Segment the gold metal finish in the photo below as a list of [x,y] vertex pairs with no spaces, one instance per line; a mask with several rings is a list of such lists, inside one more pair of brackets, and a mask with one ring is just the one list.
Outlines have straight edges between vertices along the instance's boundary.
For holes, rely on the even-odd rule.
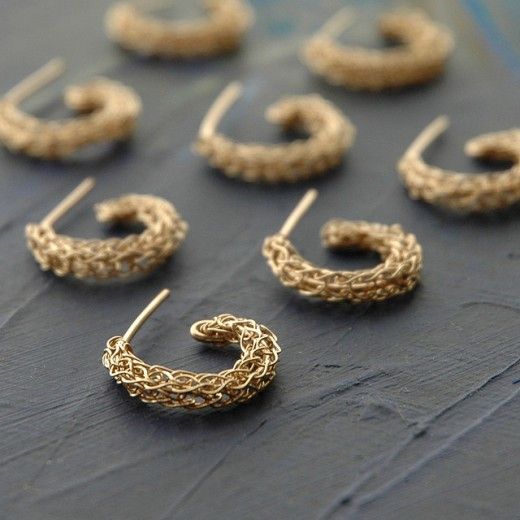
[[316,190],[310,190],[291,213],[278,233],[265,239],[262,252],[274,274],[285,286],[297,289],[301,294],[318,297],[327,301],[337,301],[348,300],[354,303],[369,301],[381,301],[412,290],[419,280],[422,263],[422,250],[413,234],[405,233],[399,225],[386,225],[361,221],[331,220],[324,225],[321,231],[321,235],[324,246],[335,249],[342,249],[354,247],[364,250],[374,250],[381,255],[383,261],[374,268],[351,271],[335,271],[317,266],[302,257],[288,238],[297,223],[315,200],[317,195]]
[[102,78],[96,79],[85,85],[69,87],[65,92],[65,103],[72,109],[87,115],[70,119],[55,121],[41,120],[25,113],[17,106],[25,99],[58,77],[64,71],[64,62],[60,59],[54,59],[15,86],[0,99],[0,141],[10,150],[43,159],[62,159],[69,156],[82,147],[98,142],[128,139],[134,130],[136,121],[141,109],[141,102],[134,90],[117,82]]
[[262,390],[273,380],[280,350],[276,336],[266,327],[246,318],[239,318],[229,314],[222,314],[211,319],[199,321],[192,325],[190,332],[194,339],[222,346],[230,343],[239,344],[242,352],[240,359],[234,364],[233,368],[216,373],[199,373],[183,370],[175,370],[159,365],[149,365],[134,354],[130,341],[147,319],[168,296],[170,292],[165,289],[158,294],[135,320],[123,336],[116,336],[108,340],[102,358],[102,362],[116,382],[123,385],[132,397],[137,397],[147,403],[156,403],[170,408],[181,407],[192,409],[211,407],[217,408],[246,402]]
[[242,88],[241,83],[233,82],[218,96],[202,122],[194,149],[201,155],[207,158],[212,166],[220,169],[228,176],[251,182],[297,182],[323,173],[339,164],[347,150],[352,146],[355,136],[355,128],[347,118],[331,103],[316,94],[310,95],[285,97],[266,110],[266,119],[272,123],[279,124],[286,130],[300,130],[310,135],[309,139],[298,139],[289,144],[271,145],[235,142],[216,130],[218,124],[226,112],[241,94]]
[[454,47],[453,35],[448,29],[434,22],[421,10],[403,10],[385,14],[380,18],[379,29],[386,39],[402,42],[400,46],[383,50],[367,49],[357,46],[345,46],[338,43],[336,37],[354,21],[353,9],[345,8],[336,13],[305,45],[303,49],[303,59],[310,70],[326,79],[329,83],[355,89],[376,91],[391,88],[399,88],[428,82],[433,80],[443,72],[446,62]]
[[126,342],[130,342],[139,330],[153,313],[170,295],[170,289],[163,289],[145,308],[138,316],[130,326],[126,332],[123,336],[123,338]]
[[305,194],[283,224],[279,232],[279,234],[287,238],[291,234],[295,227],[301,219],[307,212],[315,201],[318,195],[318,191],[315,189],[309,189]]
[[243,87],[240,82],[236,81],[229,84],[216,99],[204,118],[200,126],[199,133],[199,138],[204,139],[210,138],[215,134],[217,126],[225,114],[238,99],[242,95]]
[[119,222],[125,224],[140,222],[147,227],[141,234],[131,234],[123,238],[93,239],[74,238],[64,235],[57,234],[53,227],[55,223],[91,190],[95,182],[93,178],[87,178],[61,202],[39,223],[31,223],[26,226],[26,235],[28,246],[42,270],[51,270],[58,276],[72,275],[77,278],[93,278],[98,279],[119,278],[149,272],[166,261],[184,240],[188,227],[171,203],[157,196],[132,194],[105,201],[94,206],[96,217],[100,222]]
[[13,103],[18,104],[58,78],[58,77],[62,75],[65,69],[65,62],[60,58],[54,58],[42,67],[31,74],[12,88],[4,95],[4,99],[8,99]]
[[422,156],[426,148],[449,127],[449,119],[445,116],[440,116],[427,126],[411,144],[397,165],[401,178],[413,199],[421,199],[431,204],[462,212],[483,212],[503,208],[520,201],[520,129],[516,128],[482,135],[467,141],[465,148],[466,154],[476,158],[503,161],[512,161],[513,165],[508,170],[479,174],[469,174],[445,170],[426,164]]
[[92,190],[95,185],[95,178],[89,177],[85,179],[53,209],[42,219],[41,224],[47,226],[52,226],[78,203]]
[[157,3],[149,0],[137,2],[122,1],[115,4],[108,11],[105,18],[106,31],[109,37],[125,49],[144,55],[158,56],[166,58],[191,58],[213,56],[232,52],[238,48],[246,32],[254,20],[253,11],[245,0],[208,0],[204,2],[207,13],[207,18],[190,21],[162,21],[147,12],[170,3],[161,0]]

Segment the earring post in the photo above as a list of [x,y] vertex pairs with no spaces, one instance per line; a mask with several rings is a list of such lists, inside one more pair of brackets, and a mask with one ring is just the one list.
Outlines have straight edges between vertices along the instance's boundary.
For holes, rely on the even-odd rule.
[[51,226],[71,209],[75,205],[91,191],[95,184],[95,180],[92,176],[85,179],[68,195],[53,209],[42,219],[41,224]]
[[126,342],[130,342],[135,335],[152,314],[156,311],[159,306],[169,297],[170,293],[170,289],[163,289],[154,298],[143,310],[137,317],[130,326],[123,336],[123,338]]
[[318,32],[320,34],[324,34],[332,38],[337,36],[347,29],[353,22],[355,18],[355,14],[352,8],[348,7],[344,7],[338,11],[328,20],[325,23]]
[[318,191],[315,189],[309,189],[305,194],[287,218],[280,230],[279,234],[287,238],[301,219],[309,209],[312,205],[316,199],[318,195]]
[[224,89],[216,99],[208,111],[200,126],[199,133],[199,137],[206,138],[214,134],[217,126],[224,115],[238,98],[239,98],[242,92],[242,84],[239,82],[232,82]]
[[449,127],[449,118],[444,115],[436,118],[426,127],[420,133],[414,140],[408,148],[407,153],[412,153],[419,155],[436,139]]
[[19,103],[53,81],[62,74],[65,68],[65,62],[60,58],[56,58],[51,60],[42,67],[28,76],[8,91],[4,97],[15,103]]

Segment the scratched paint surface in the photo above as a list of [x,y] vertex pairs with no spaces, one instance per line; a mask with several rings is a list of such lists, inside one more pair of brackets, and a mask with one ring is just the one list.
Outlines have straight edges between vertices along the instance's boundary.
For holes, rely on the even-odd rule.
[[[140,60],[115,49],[103,36],[102,17],[109,2],[27,1],[4,0],[0,9],[0,88],[2,92],[54,55],[64,56],[70,66],[65,77],[27,102],[26,107],[41,116],[65,115],[57,96],[62,86],[102,74],[134,86],[143,98],[144,111],[135,140],[116,149],[96,149],[64,165],[43,163],[0,152],[0,517],[21,519],[120,518],[130,519],[212,519],[217,518],[502,519],[519,518],[520,377],[520,214],[517,208],[489,216],[459,218],[409,200],[396,177],[394,164],[416,133],[440,112],[451,115],[452,127],[427,158],[443,167],[484,171],[462,155],[463,142],[474,134],[519,126],[520,5],[517,1],[452,0],[416,2],[455,30],[459,44],[446,76],[431,86],[396,94],[368,95],[339,91],[311,77],[296,57],[301,43],[341,4],[336,1],[256,0],[257,21],[242,52],[230,58],[193,64]],[[253,403],[225,412],[194,413],[168,412],[134,401],[110,379],[99,361],[106,338],[124,331],[139,310],[163,287],[172,288],[172,296],[134,340],[137,352],[149,361],[196,370],[219,370],[234,363],[236,350],[215,351],[192,342],[187,332],[192,321],[224,312],[250,316],[276,330],[283,348],[277,381]],[[23,243],[24,224],[38,219],[88,174],[99,181],[91,196],[60,222],[60,231],[73,235],[104,236],[91,214],[90,203],[126,192],[159,194],[173,201],[191,226],[187,241],[171,262],[146,279],[124,284],[84,285],[40,272]],[[339,268],[373,265],[374,257],[327,254],[319,246],[318,229],[331,216],[401,224],[416,234],[424,246],[425,266],[422,285],[412,295],[381,305],[348,306],[311,302],[281,287],[268,270],[259,251],[263,237],[275,231],[306,187],[318,187],[321,197],[293,235],[298,246],[311,260]],[[221,128],[238,139],[274,141],[284,138],[261,118],[264,108],[283,94],[318,92],[336,103],[358,127],[358,139],[343,166],[315,183],[279,188],[252,186],[228,180],[189,152],[201,118],[218,92],[233,78],[244,81],[245,94],[224,120]],[[348,37],[374,45],[373,26],[365,17]],[[371,1],[367,13],[375,12],[379,4]]]

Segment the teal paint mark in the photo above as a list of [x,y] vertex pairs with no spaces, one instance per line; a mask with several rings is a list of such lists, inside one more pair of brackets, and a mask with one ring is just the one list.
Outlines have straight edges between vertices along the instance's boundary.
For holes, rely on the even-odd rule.
[[462,2],[473,17],[477,23],[493,51],[500,56],[506,67],[520,77],[520,52],[516,52],[511,46],[507,39],[498,26],[494,22],[492,16],[482,0],[462,0]]

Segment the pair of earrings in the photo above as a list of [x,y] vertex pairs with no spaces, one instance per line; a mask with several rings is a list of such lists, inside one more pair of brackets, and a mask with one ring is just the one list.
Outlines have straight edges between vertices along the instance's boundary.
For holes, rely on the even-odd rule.
[[400,88],[430,82],[443,72],[446,62],[454,47],[454,41],[451,31],[433,21],[421,10],[404,10],[388,13],[380,17],[379,30],[387,40],[399,42],[399,47],[381,50],[342,45],[337,40],[338,35],[353,22],[354,17],[352,9],[344,8],[331,18],[304,46],[302,56],[304,62],[312,72],[324,77],[329,83],[353,89],[375,91],[393,88]]
[[[266,115],[270,121],[280,123],[286,128],[306,131],[312,136],[306,140],[298,140],[288,145],[278,145],[270,146],[235,142],[215,131],[217,124],[240,93],[240,84],[233,83],[224,90],[211,107],[201,125],[195,150],[208,158],[210,164],[223,170],[226,175],[252,182],[294,182],[315,176],[339,164],[345,152],[352,146],[356,132],[355,128],[347,118],[329,102],[317,95],[297,96],[284,99],[268,108]],[[520,201],[520,128],[480,135],[468,141],[465,150],[468,155],[482,159],[513,162],[512,166],[506,170],[476,175],[448,171],[426,164],[422,156],[425,149],[450,125],[447,116],[441,116],[428,125],[411,144],[398,163],[398,171],[412,198],[421,199],[432,204],[458,211],[481,212],[507,207]]]
[[[158,403],[168,407],[202,408],[210,406],[219,407],[247,401],[268,385],[274,377],[280,349],[275,335],[266,327],[251,319],[225,314],[195,323],[190,330],[195,339],[220,345],[238,343],[242,351],[242,356],[231,369],[216,373],[196,373],[147,364],[133,353],[130,342],[137,331],[151,314],[170,293],[164,289],[142,312],[124,335],[111,338],[107,343],[102,360],[115,380],[125,386],[130,394],[148,403]],[[53,227],[54,223],[83,198],[94,187],[94,179],[87,178],[61,202],[39,223],[27,224],[26,231],[28,245],[43,270],[51,270],[58,276],[72,275],[78,278],[91,278],[101,279],[124,277],[150,271],[166,260],[184,240],[188,226],[172,205],[163,199],[149,195],[127,195],[95,205],[96,216],[101,222],[143,223],[146,228],[141,234],[103,240],[74,238],[57,234]]]
[[[172,204],[157,196],[132,194],[98,203],[94,209],[98,220],[102,222],[141,223],[146,227],[142,233],[129,235],[123,238],[95,239],[81,239],[55,233],[54,224],[94,187],[94,179],[87,178],[61,202],[39,223],[31,223],[26,226],[26,236],[29,248],[42,269],[52,271],[58,276],[71,275],[80,279],[91,278],[100,279],[121,278],[150,272],[168,259],[184,240],[189,227]],[[285,286],[295,288],[304,295],[315,296],[327,301],[350,301],[356,303],[367,301],[382,301],[413,289],[418,281],[422,265],[422,251],[414,235],[403,231],[399,225],[389,226],[361,221],[332,220],[325,224],[321,233],[324,246],[337,249],[354,247],[378,252],[383,261],[373,269],[350,271],[335,271],[316,266],[301,256],[289,239],[289,235],[317,197],[317,190],[309,190],[289,216],[278,233],[265,239],[262,251],[275,275]]]
[[[385,38],[402,43],[398,48],[379,50],[343,46],[335,39],[353,20],[353,12],[346,7],[333,16],[303,48],[303,60],[312,71],[324,77],[331,83],[355,89],[376,90],[408,86],[428,82],[441,74],[454,47],[454,40],[450,31],[430,20],[423,12],[418,10],[389,13],[382,16],[379,25],[381,33]],[[477,175],[446,171],[426,164],[421,155],[427,146],[447,128],[449,121],[447,117],[441,116],[435,120],[414,140],[397,165],[400,175],[412,198],[419,199],[448,209],[466,212],[481,212],[503,208],[520,201],[520,132],[518,128],[482,135],[468,141],[465,150],[468,155],[476,158],[514,162],[507,170]]]
[[[385,38],[402,43],[399,48],[380,51],[340,45],[335,39],[353,20],[352,10],[344,8],[328,21],[322,28],[303,48],[303,60],[312,71],[324,77],[331,83],[356,89],[377,90],[421,84],[432,80],[441,74],[454,46],[453,36],[449,30],[433,21],[421,10],[398,11],[381,16],[380,31]],[[188,22],[166,22],[149,15],[147,11],[164,6],[164,0],[142,0],[140,7],[130,2],[118,2],[107,13],[105,20],[108,36],[122,47],[140,54],[173,58],[190,58],[218,55],[236,50],[254,18],[252,10],[244,0],[206,0],[207,18]]]
[[[297,182],[322,173],[338,165],[354,141],[355,127],[335,106],[318,95],[294,96],[285,98],[268,108],[266,116],[270,121],[280,124],[287,130],[302,130],[310,134],[310,138],[297,140],[287,145],[268,145],[238,143],[217,132],[216,128],[221,118],[241,93],[240,83],[232,83],[220,95],[209,110],[201,125],[195,149],[209,160],[210,164],[221,169],[229,176],[252,182]],[[135,122],[141,110],[141,100],[133,90],[119,83],[102,78],[81,86],[68,87],[65,94],[65,102],[70,107],[89,115],[62,121],[43,121],[23,112],[19,107],[20,102],[63,72],[64,66],[62,60],[53,60],[8,92],[0,102],[0,140],[8,149],[42,159],[63,159],[85,146],[104,141],[128,139],[135,129]]]

